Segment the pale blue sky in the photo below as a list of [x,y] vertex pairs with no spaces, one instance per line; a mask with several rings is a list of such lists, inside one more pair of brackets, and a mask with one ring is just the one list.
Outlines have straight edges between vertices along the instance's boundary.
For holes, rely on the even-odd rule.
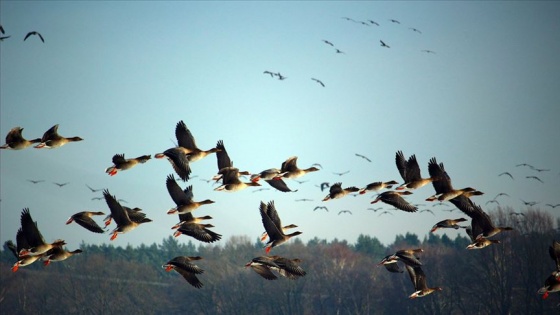
[[[237,168],[257,172],[279,165],[295,154],[302,169],[319,162],[324,169],[301,178],[306,183],[287,182],[297,193],[266,191],[217,192],[200,178],[210,179],[217,171],[215,155],[192,164],[194,178],[180,186],[193,185],[195,200],[212,199],[217,203],[199,209],[197,215],[213,215],[214,230],[228,239],[231,235],[259,236],[263,229],[258,210],[259,202],[274,200],[283,222],[298,224],[304,241],[314,237],[355,241],[359,234],[368,234],[388,245],[398,233],[414,232],[423,238],[436,221],[465,215],[440,211],[451,207],[430,207],[436,214],[395,211],[393,216],[369,212],[371,195],[321,202],[326,193],[315,186],[323,182],[342,181],[343,186],[364,186],[372,181],[401,181],[394,161],[395,151],[402,150],[407,157],[416,154],[424,176],[431,156],[444,163],[456,187],[472,186],[486,193],[474,200],[490,211],[494,206],[484,204],[502,191],[512,197],[499,197],[502,204],[525,210],[520,199],[540,202],[541,208],[556,213],[545,203],[560,203],[559,135],[560,83],[560,4],[556,2],[182,2],[103,2],[95,1],[0,2],[0,23],[11,38],[0,43],[0,128],[2,140],[12,127],[23,126],[25,138],[39,137],[56,123],[62,136],[80,136],[86,140],[53,150],[1,151],[0,241],[15,238],[22,208],[28,207],[47,241],[63,238],[74,248],[83,240],[93,244],[109,243],[109,234],[97,235],[75,225],[63,225],[71,214],[84,210],[109,211],[104,201],[90,200],[97,196],[84,185],[109,188],[111,193],[142,209],[155,221],[117,238],[115,245],[161,242],[178,218],[165,213],[173,204],[164,185],[166,176],[174,172],[168,162],[156,159],[110,178],[104,171],[116,152],[131,157],[161,152],[173,145],[175,123],[184,120],[201,148],[210,149],[221,138]],[[430,184],[406,199],[417,204],[435,192]],[[552,171],[540,173],[514,165],[526,163]],[[262,73],[267,70],[281,73],[288,78],[282,82]],[[359,21],[375,20],[380,26],[367,26],[345,20],[343,16]],[[22,41],[28,31],[39,31],[45,39],[44,45],[36,36]],[[338,54],[321,40],[329,40],[346,54]],[[326,205],[331,212],[311,211],[318,205]],[[336,215],[342,209],[352,210],[353,216]],[[356,152],[370,157],[372,164],[355,156]],[[545,184],[524,178],[531,175],[539,176]],[[311,80],[311,76],[325,82],[325,89]],[[497,175],[508,170],[516,180]],[[32,185],[27,179],[44,179],[43,183]],[[71,182],[61,189],[51,182]],[[351,170],[341,178],[332,173]],[[379,39],[392,48],[381,48]],[[308,197],[314,202],[295,202]],[[421,29],[421,35],[408,28]],[[426,48],[437,54],[423,53]]]

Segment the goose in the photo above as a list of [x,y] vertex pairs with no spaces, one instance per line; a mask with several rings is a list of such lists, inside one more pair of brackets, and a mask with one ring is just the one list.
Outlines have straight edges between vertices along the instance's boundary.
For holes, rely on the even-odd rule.
[[266,231],[269,237],[269,240],[265,246],[267,255],[272,248],[284,244],[291,238],[298,235],[303,233],[299,231],[294,232],[290,234],[284,234],[282,227],[281,221],[275,208],[274,201],[271,201],[267,204],[261,201],[260,208],[259,208],[263,224]]
[[201,288],[204,284],[198,279],[197,274],[201,274],[205,271],[191,262],[194,261],[203,259],[199,256],[190,257],[188,256],[178,256],[168,261],[165,265],[161,266],[168,272],[174,270],[180,274],[189,284],[196,288]]
[[124,154],[115,154],[112,159],[114,165],[110,167],[106,168],[105,172],[111,176],[117,175],[118,170],[127,170],[141,163],[144,163],[151,159],[151,155],[145,155],[134,158],[126,159],[125,158]]
[[21,150],[26,148],[30,146],[35,143],[40,143],[42,139],[38,138],[30,140],[25,139],[22,135],[23,128],[19,127],[15,127],[10,130],[6,136],[6,144],[0,146],[0,149],[4,149]]
[[37,148],[47,148],[51,149],[54,148],[58,148],[70,142],[75,142],[84,140],[80,137],[63,137],[58,134],[58,129],[59,125],[56,124],[44,133],[39,144],[34,147]]

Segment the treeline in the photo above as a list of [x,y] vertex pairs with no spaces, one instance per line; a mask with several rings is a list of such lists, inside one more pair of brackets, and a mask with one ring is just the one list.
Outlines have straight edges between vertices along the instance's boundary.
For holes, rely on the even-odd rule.
[[[307,275],[296,280],[282,278],[272,281],[265,280],[244,265],[254,257],[264,255],[262,243],[245,236],[235,236],[217,245],[202,244],[196,241],[183,242],[171,237],[164,239],[161,244],[121,247],[81,244],[83,252],[63,262],[55,262],[44,268],[39,261],[14,273],[9,269],[16,259],[5,247],[0,254],[0,311],[4,314],[115,314],[119,313],[166,314],[186,313],[193,314],[436,314],[553,314],[559,313],[560,294],[554,293],[546,300],[536,293],[555,266],[548,254],[548,247],[554,239],[559,240],[558,223],[551,215],[543,211],[529,209],[522,215],[512,215],[511,209],[497,209],[492,215],[495,224],[513,226],[515,231],[498,235],[502,243],[480,250],[466,250],[470,239],[461,236],[451,239],[439,231],[422,240],[415,234],[398,235],[392,245],[385,246],[375,237],[361,234],[354,244],[337,240],[329,242],[316,238],[304,243],[297,239],[274,249],[272,253],[289,258],[300,258]],[[421,247],[424,251],[420,256],[429,286],[441,286],[444,290],[414,301],[407,298],[414,290],[407,273],[391,273],[376,264],[385,256],[399,249]],[[206,271],[198,277],[205,285],[200,289],[193,288],[178,273],[165,271],[160,267],[173,257],[181,255],[204,257],[195,263]]]

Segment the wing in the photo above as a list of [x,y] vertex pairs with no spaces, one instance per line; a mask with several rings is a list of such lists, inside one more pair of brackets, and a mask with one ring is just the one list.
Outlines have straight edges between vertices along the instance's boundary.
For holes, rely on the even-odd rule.
[[115,222],[119,225],[125,225],[131,222],[130,218],[129,218],[128,214],[116,199],[114,196],[110,195],[109,191],[106,188],[103,192],[104,197],[109,208],[111,212],[111,216]]
[[277,278],[277,276],[272,272],[268,266],[262,265],[256,265],[252,264],[251,267],[257,274],[268,280],[276,280]]
[[124,154],[115,154],[112,159],[112,161],[115,165],[125,163],[126,161],[124,157]]
[[56,124],[44,133],[42,138],[40,142],[44,142],[54,137],[57,137],[58,135],[57,130],[59,125],[57,124]]
[[411,181],[420,180],[421,179],[421,175],[420,168],[419,166],[415,155],[413,155],[409,157],[409,158],[406,165],[406,174],[407,180],[405,180],[409,182]]
[[200,241],[208,243],[212,243],[217,241],[221,239],[221,235],[214,232],[208,229],[197,223],[188,223],[183,225],[177,230],[182,233],[190,236]]
[[433,186],[437,194],[445,193],[453,190],[450,178],[446,172],[443,163],[438,164],[435,158],[431,158],[428,164],[428,171],[431,178],[437,178],[437,180],[432,181]]
[[396,273],[402,273],[404,272],[397,263],[392,263],[388,264],[384,264],[384,266],[389,272]]
[[185,191],[182,190],[175,180],[173,175],[172,174],[168,175],[168,176],[166,180],[166,186],[170,196],[177,206],[182,205],[189,204],[192,200],[192,191],[188,191],[190,192],[190,199],[187,193],[187,190],[193,186],[189,186]]
[[196,145],[195,140],[190,131],[182,120],[178,122],[176,126],[175,133],[178,143],[178,145],[185,148],[190,150],[194,150],[198,149]]
[[292,192],[292,191],[282,179],[277,179],[279,180],[273,179],[271,180],[265,180],[269,185],[278,190],[284,192]]
[[194,273],[190,272],[187,270],[183,269],[180,267],[176,267],[174,270],[178,272],[188,283],[197,288],[201,288],[203,285]]
[[25,139],[21,135],[23,128],[17,127],[13,127],[8,133],[6,137],[6,143],[9,144],[13,142],[19,142]]
[[281,170],[282,173],[285,172],[293,171],[297,169],[297,158],[298,157],[294,156],[289,158],[284,162],[282,163]]
[[382,201],[395,207],[401,210],[408,212],[415,212],[417,211],[417,207],[409,203],[403,198],[400,195],[392,193],[394,194],[389,194],[385,195],[382,199]]
[[220,140],[217,143],[216,147],[218,150],[216,153],[217,158],[218,170],[220,170],[226,167],[230,167],[234,165],[233,164],[227,152],[223,142],[224,141]]
[[262,202],[261,201],[260,208],[260,212],[262,220],[263,225],[271,241],[277,239],[279,239],[283,237],[283,235],[279,228],[269,216],[268,212],[267,205]]
[[188,181],[191,171],[189,162],[187,156],[180,150],[176,148],[172,148],[163,152],[168,158],[173,168],[181,179],[184,181]]
[[78,216],[73,219],[77,222],[76,223],[83,227],[92,232],[99,233],[104,233],[104,231],[91,217],[83,216]]
[[46,243],[44,239],[37,226],[36,222],[34,222],[31,216],[28,208],[24,208],[22,212],[20,222],[21,220],[21,229],[26,240],[30,248],[31,247],[35,247]]
[[406,173],[407,163],[402,151],[397,151],[395,159],[397,168],[401,176],[405,182],[407,181],[406,178]]

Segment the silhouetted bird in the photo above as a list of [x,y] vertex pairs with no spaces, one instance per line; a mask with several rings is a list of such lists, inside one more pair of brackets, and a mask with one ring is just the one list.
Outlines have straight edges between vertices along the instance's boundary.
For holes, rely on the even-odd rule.
[[29,36],[33,35],[37,35],[40,38],[43,43],[44,43],[44,39],[41,34],[35,31],[32,31],[28,33],[27,34],[24,39],[24,42]]
[[382,47],[390,48],[391,47],[386,44],[381,40],[380,39],[380,43]]

